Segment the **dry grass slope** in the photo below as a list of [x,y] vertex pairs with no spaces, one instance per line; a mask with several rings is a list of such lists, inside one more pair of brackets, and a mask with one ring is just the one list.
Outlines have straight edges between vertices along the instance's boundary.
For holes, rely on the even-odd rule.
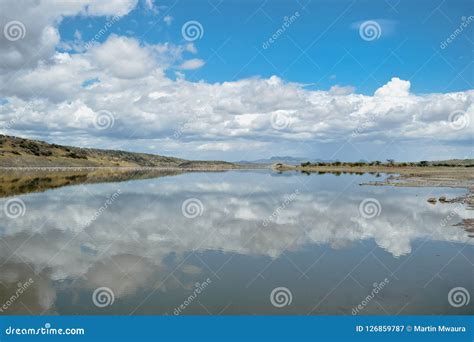
[[191,161],[178,158],[142,153],[137,153],[115,150],[109,150],[82,148],[52,144],[41,141],[33,140],[10,136],[0,135],[0,167],[147,167],[168,168],[191,169],[189,168],[230,169],[239,167],[232,163],[217,161]]

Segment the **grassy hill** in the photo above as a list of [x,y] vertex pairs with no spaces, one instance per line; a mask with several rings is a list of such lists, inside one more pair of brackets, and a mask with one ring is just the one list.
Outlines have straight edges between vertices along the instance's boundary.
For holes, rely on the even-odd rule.
[[0,135],[0,167],[154,167],[169,168],[192,169],[197,168],[214,169],[225,169],[238,168],[239,166],[235,164],[221,161],[191,161],[183,159],[150,154],[129,152],[116,150],[92,149],[58,145],[40,141],[4,135]]

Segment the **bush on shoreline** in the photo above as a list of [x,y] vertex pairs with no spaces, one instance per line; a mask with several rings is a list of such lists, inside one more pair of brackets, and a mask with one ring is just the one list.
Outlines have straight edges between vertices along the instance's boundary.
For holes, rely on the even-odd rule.
[[397,167],[430,167],[428,166],[437,167],[474,167],[474,164],[461,164],[441,162],[431,162],[427,161],[411,162],[396,162],[389,158],[385,164],[380,161],[374,161],[368,162],[364,161],[354,162],[342,162],[338,161],[330,162],[318,162],[312,163],[309,161],[303,162],[299,165],[302,167],[341,167],[339,166],[348,167],[359,167],[374,166]]

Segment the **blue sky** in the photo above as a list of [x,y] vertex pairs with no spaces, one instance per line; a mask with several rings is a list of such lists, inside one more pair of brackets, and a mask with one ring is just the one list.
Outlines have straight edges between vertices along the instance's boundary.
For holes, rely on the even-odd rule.
[[[138,38],[141,42],[150,44],[185,41],[181,35],[181,26],[191,19],[199,21],[204,29],[204,36],[195,43],[207,65],[187,75],[189,80],[215,82],[229,81],[255,76],[268,77],[276,75],[288,81],[314,85],[318,88],[329,89],[333,84],[354,85],[360,93],[371,94],[395,75],[412,82],[412,91],[417,93],[458,91],[472,88],[472,56],[473,26],[459,37],[446,49],[441,49],[440,44],[462,23],[462,18],[472,14],[472,4],[467,1],[347,1],[343,0],[331,1],[264,1],[158,1],[157,13],[150,11],[144,2],[112,28],[109,32]],[[104,24],[108,18],[79,17],[64,20],[60,27],[60,34],[66,39],[72,39],[76,29],[81,32],[85,40],[91,39]],[[366,20],[375,20],[381,24],[382,33],[378,40],[370,42],[360,39],[356,24]],[[290,16],[299,11],[300,16],[280,38],[266,50],[261,46],[282,24],[285,16]],[[166,16],[173,16],[172,25],[167,25],[161,20]]]
[[[4,0],[0,5],[0,26],[4,28],[0,41],[0,128],[3,133],[86,147],[102,147],[202,159],[249,160],[281,155],[315,158],[348,160],[393,158],[399,160],[472,158],[474,110],[473,69],[474,15],[472,1],[413,1],[403,0],[361,1],[205,0],[201,1],[119,0],[111,2],[88,0],[69,2]],[[197,29],[198,36],[190,36],[185,27]]]

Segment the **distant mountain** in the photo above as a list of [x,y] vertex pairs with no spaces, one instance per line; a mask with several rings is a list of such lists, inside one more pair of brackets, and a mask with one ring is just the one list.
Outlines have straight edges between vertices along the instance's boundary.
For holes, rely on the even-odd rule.
[[308,160],[305,158],[294,157],[288,156],[275,156],[273,157],[264,159],[260,159],[248,161],[249,160],[240,161],[237,163],[246,164],[267,164],[282,163],[292,165],[296,165]]
[[280,163],[290,165],[298,165],[302,163],[303,162],[311,161],[312,163],[321,162],[328,162],[328,160],[316,159],[306,158],[302,157],[280,156],[273,156],[273,157],[265,159],[261,159],[250,161],[240,161],[236,163],[243,164],[266,164],[264,165],[271,164]]
[[183,159],[143,153],[137,153],[124,151],[99,149],[82,148],[52,144],[43,141],[33,140],[10,136],[0,135],[0,167],[154,167],[188,169],[225,169],[240,168],[237,164],[221,161],[192,161]]

